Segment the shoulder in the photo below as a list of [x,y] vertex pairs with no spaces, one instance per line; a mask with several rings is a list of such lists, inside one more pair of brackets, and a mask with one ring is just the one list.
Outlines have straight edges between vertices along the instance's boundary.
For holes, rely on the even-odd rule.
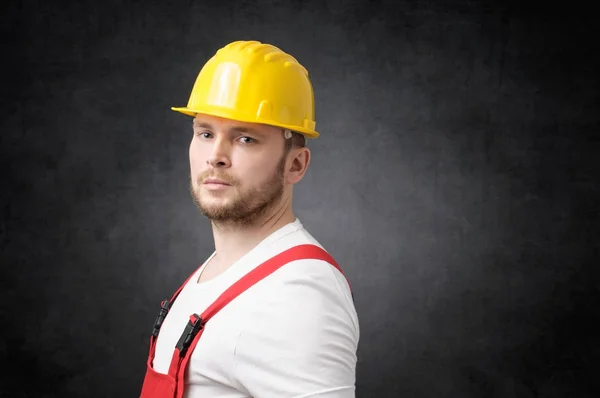
[[[295,246],[293,250],[302,246],[312,250],[317,249],[311,254],[318,254],[313,258],[296,258],[286,259],[287,263],[283,265],[262,282],[261,290],[266,296],[266,300],[272,303],[286,301],[290,303],[297,301],[315,300],[325,307],[346,306],[353,304],[350,286],[341,266],[318,244],[304,244]],[[321,252],[325,254],[322,258],[318,256]]]
[[[329,327],[326,322],[332,322],[338,327],[347,329],[347,334],[357,337],[359,326],[349,283],[343,272],[343,265],[336,261],[333,254],[328,254],[329,260],[336,264],[339,268],[318,256],[300,259],[292,255],[285,264],[252,287],[252,291],[243,304],[244,312],[253,318],[250,323],[278,323],[285,324],[306,316],[304,327],[308,328],[312,323],[321,322],[312,330],[317,332],[321,329]],[[298,223],[299,227],[261,250],[259,263],[301,246],[318,248],[317,252],[328,252],[311,234]]]
[[[244,302],[245,312],[235,349],[235,372],[238,384],[256,396],[268,396],[266,392],[278,385],[277,395],[293,396],[325,389],[353,386],[355,381],[356,353],[359,340],[358,319],[345,277],[326,261],[313,259],[291,261],[260,282],[250,301]],[[261,380],[269,380],[265,385]]]
[[252,299],[244,302],[244,312],[248,319],[242,329],[242,335],[251,336],[259,329],[263,336],[272,335],[272,339],[283,341],[293,338],[298,346],[304,340],[312,341],[317,337],[333,331],[339,335],[344,335],[351,345],[359,339],[359,323],[349,285],[344,275],[328,262],[320,259],[303,259],[290,261],[253,287]]
[[284,290],[284,294],[295,295],[294,290],[287,288],[304,286],[305,288],[312,287],[312,294],[325,293],[335,296],[340,295],[351,299],[350,286],[344,274],[343,264],[339,264],[327,250],[298,222],[299,228],[285,236],[269,248],[269,253],[263,254],[268,258],[300,246],[317,248],[317,251],[322,251],[333,260],[334,264],[320,258],[320,253],[313,253],[317,257],[305,259],[293,259],[272,274],[272,280]]

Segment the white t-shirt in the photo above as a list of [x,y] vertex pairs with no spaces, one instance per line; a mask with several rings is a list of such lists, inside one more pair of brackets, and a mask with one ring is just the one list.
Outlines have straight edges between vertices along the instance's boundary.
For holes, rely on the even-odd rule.
[[[191,398],[221,397],[292,398],[316,397],[323,398],[350,398],[355,396],[356,353],[359,340],[359,323],[347,280],[335,267],[322,260],[296,260],[285,265],[234,299],[207,322],[203,334],[193,352],[186,372],[184,397]],[[322,248],[297,219],[273,233],[224,272],[207,282],[196,283],[201,271],[214,254],[199,268],[178,296],[163,323],[157,340],[154,368],[158,373],[167,373],[175,346],[192,313],[200,314],[230,286],[248,272],[275,255],[299,244],[314,244]]]

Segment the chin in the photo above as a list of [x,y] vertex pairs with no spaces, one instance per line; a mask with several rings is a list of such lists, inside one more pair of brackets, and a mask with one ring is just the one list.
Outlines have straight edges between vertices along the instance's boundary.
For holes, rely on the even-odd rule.
[[221,211],[230,207],[230,200],[223,198],[209,198],[200,196],[199,200],[199,204],[200,203],[202,207],[208,209],[212,211]]

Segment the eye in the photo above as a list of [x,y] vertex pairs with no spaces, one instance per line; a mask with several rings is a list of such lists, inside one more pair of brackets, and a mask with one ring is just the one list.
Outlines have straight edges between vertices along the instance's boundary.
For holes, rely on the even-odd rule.
[[212,133],[208,131],[198,131],[196,132],[196,136],[197,136],[204,139],[208,139],[212,137]]
[[253,138],[245,136],[244,136],[239,139],[245,144],[249,144],[256,143],[256,140]]

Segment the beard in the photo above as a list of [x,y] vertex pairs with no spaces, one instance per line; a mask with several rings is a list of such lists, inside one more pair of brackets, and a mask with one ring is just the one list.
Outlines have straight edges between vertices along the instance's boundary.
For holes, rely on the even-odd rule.
[[[241,226],[243,227],[252,225],[280,202],[284,192],[284,172],[286,156],[282,156],[273,175],[259,188],[252,188],[242,193],[237,187],[240,185],[230,177],[221,176],[217,174],[207,172],[199,176],[198,181],[198,188],[194,189],[192,181],[190,184],[190,190],[194,201],[201,213],[214,223]],[[235,190],[233,198],[227,204],[214,204],[202,199],[204,195],[210,195],[209,193],[202,195],[200,186],[203,180],[210,176],[219,178],[231,184],[231,189]]]

